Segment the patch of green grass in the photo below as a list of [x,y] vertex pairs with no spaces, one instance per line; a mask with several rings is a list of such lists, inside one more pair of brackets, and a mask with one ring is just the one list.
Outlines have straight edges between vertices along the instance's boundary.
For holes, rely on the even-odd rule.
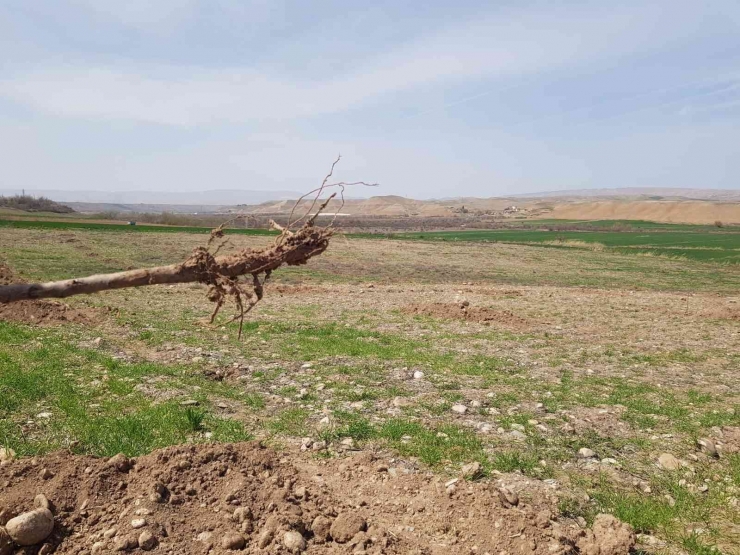
[[298,437],[305,436],[308,432],[306,424],[309,414],[307,410],[303,408],[289,408],[280,413],[268,423],[268,428],[277,433]]
[[536,468],[540,468],[538,459],[536,455],[531,453],[525,453],[514,450],[509,450],[496,453],[493,457],[491,462],[492,468],[501,472],[509,473],[519,471],[528,475],[533,475]]
[[[182,369],[149,363],[127,363],[110,358],[107,354],[74,346],[56,332],[31,330],[18,325],[0,322],[0,443],[13,448],[21,455],[37,454],[73,445],[76,452],[107,456],[122,452],[131,456],[143,454],[157,448],[188,441],[203,441],[206,437],[197,434],[204,429],[210,431],[214,437],[242,440],[252,437],[241,424],[214,418],[205,410],[186,409],[173,402],[157,404],[134,388],[146,377],[175,376]],[[48,419],[35,416],[42,412],[50,412],[52,416]],[[25,424],[29,420],[34,420],[32,425]]]
[[733,409],[727,410],[712,410],[701,415],[699,419],[700,424],[707,429],[716,426],[740,426],[740,406],[738,406]]
[[597,491],[591,495],[603,509],[631,525],[639,533],[651,533],[664,528],[672,523],[679,515],[679,509],[670,506],[666,500],[647,495],[639,495],[607,490]]
[[688,553],[690,555],[722,555],[717,547],[706,544],[699,535],[693,533],[683,538],[681,544]]
[[206,414],[203,410],[197,409],[189,406],[186,410],[186,417],[190,430],[195,432],[201,430]]
[[475,461],[488,465],[481,440],[472,432],[453,425],[444,425],[434,429],[428,428],[418,422],[402,419],[393,419],[384,423],[378,430],[378,436],[386,441],[402,455],[418,457],[424,463],[433,467],[438,467],[447,463],[464,463]]
[[375,437],[376,431],[367,418],[358,414],[341,411],[335,411],[334,416],[338,424],[333,433],[339,438],[344,437],[350,437],[357,441],[364,441]]
[[740,486],[740,454],[734,454],[729,456],[729,462],[730,476],[734,485],[736,486]]

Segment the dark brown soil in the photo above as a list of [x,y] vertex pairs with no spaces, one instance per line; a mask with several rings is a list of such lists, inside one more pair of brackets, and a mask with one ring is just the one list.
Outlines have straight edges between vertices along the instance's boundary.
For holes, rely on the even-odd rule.
[[[379,460],[369,453],[360,453],[342,459],[318,460],[307,454],[278,453],[255,443],[171,447],[131,461],[120,455],[109,460],[59,453],[35,459],[15,460],[0,466],[0,525],[18,513],[34,509],[34,497],[43,493],[50,502],[56,525],[46,547],[16,548],[15,555],[36,555],[41,549],[43,553],[90,555],[121,550],[142,552],[136,541],[145,532],[157,538],[153,552],[183,555],[232,553],[224,544],[229,537],[242,553],[285,554],[305,549],[305,553],[448,554],[538,554],[559,555],[583,553],[606,555],[626,554],[635,541],[630,528],[608,516],[598,517],[593,532],[554,518],[545,498],[529,502],[510,491],[503,495],[492,481],[450,483],[389,458]],[[300,546],[291,550],[285,545],[290,538]]]
[[[60,302],[45,300],[34,300],[32,301],[23,301],[7,304],[0,303],[0,320],[43,325],[50,325],[64,323],[73,323],[90,324],[95,320],[93,311],[76,309]],[[6,285],[24,282],[6,265],[0,262],[0,285]]]
[[501,324],[506,327],[517,328],[521,328],[528,327],[528,321],[510,311],[493,309],[488,307],[466,306],[456,303],[434,303],[430,304],[415,304],[406,306],[402,311],[407,314],[428,316],[436,318],[447,319],[465,320],[480,323],[494,323]]

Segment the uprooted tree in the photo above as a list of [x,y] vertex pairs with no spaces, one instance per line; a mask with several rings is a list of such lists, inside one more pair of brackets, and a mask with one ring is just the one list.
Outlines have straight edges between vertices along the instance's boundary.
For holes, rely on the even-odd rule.
[[[343,207],[344,201],[344,187],[351,185],[376,185],[362,182],[348,183],[343,182],[327,184],[340,157],[336,159],[320,187],[302,196],[295,204],[285,228],[272,221],[272,226],[280,232],[273,245],[260,249],[246,249],[231,255],[217,256],[218,252],[225,244],[224,229],[233,219],[213,230],[207,245],[199,247],[183,262],[171,265],[77,278],[53,282],[0,286],[0,303],[4,303],[45,298],[64,298],[74,295],[95,293],[108,290],[153,285],[198,282],[209,286],[207,298],[216,305],[210,319],[212,323],[226,299],[233,298],[238,311],[231,321],[239,321],[239,335],[241,335],[244,316],[263,298],[264,286],[274,270],[284,265],[293,266],[305,264],[313,257],[319,255],[325,251],[334,232],[334,218],[326,227],[315,226],[317,218],[337,193],[332,194],[322,202],[315,213],[311,214],[318,203],[324,190],[331,187],[339,188]],[[310,206],[304,215],[294,221],[293,215],[300,202],[310,195],[315,195]],[[220,240],[220,244],[211,252],[212,246]]]

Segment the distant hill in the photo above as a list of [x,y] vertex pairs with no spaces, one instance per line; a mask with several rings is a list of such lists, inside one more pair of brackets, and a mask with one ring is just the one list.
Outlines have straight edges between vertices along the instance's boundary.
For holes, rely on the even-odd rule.
[[659,188],[638,187],[592,189],[580,189],[513,195],[516,198],[619,198],[661,200],[683,200],[681,199],[716,201],[740,202],[740,183],[738,190],[718,189]]
[[0,207],[5,208],[9,208],[29,212],[71,213],[75,212],[71,207],[61,204],[44,197],[35,197],[27,195],[15,195],[13,196],[0,196]]
[[[395,195],[375,196],[368,198],[348,198],[343,205],[335,198],[326,209],[327,214],[340,211],[343,216],[400,218],[469,217],[502,218],[542,218],[591,220],[600,219],[641,219],[662,222],[709,224],[719,221],[726,223],[740,223],[740,190],[713,190],[666,188],[624,188],[616,189],[572,190],[487,198],[468,197],[422,200]],[[134,213],[219,214],[288,215],[300,194],[287,191],[253,191],[211,190],[196,193],[126,192],[49,192],[55,201],[63,201],[78,212],[89,213],[117,212],[122,215]],[[298,215],[309,209],[312,200],[304,200],[298,208]]]

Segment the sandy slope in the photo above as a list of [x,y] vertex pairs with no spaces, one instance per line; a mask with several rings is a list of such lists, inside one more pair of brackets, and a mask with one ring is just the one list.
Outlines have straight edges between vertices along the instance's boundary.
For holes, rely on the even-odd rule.
[[717,221],[725,223],[740,223],[740,203],[719,203],[703,201],[648,201],[644,200],[636,201],[608,200],[604,201],[580,202],[559,204],[554,207],[553,211],[547,214],[547,218],[596,220],[603,219],[622,219],[645,220],[664,222],[702,224],[712,224]]

